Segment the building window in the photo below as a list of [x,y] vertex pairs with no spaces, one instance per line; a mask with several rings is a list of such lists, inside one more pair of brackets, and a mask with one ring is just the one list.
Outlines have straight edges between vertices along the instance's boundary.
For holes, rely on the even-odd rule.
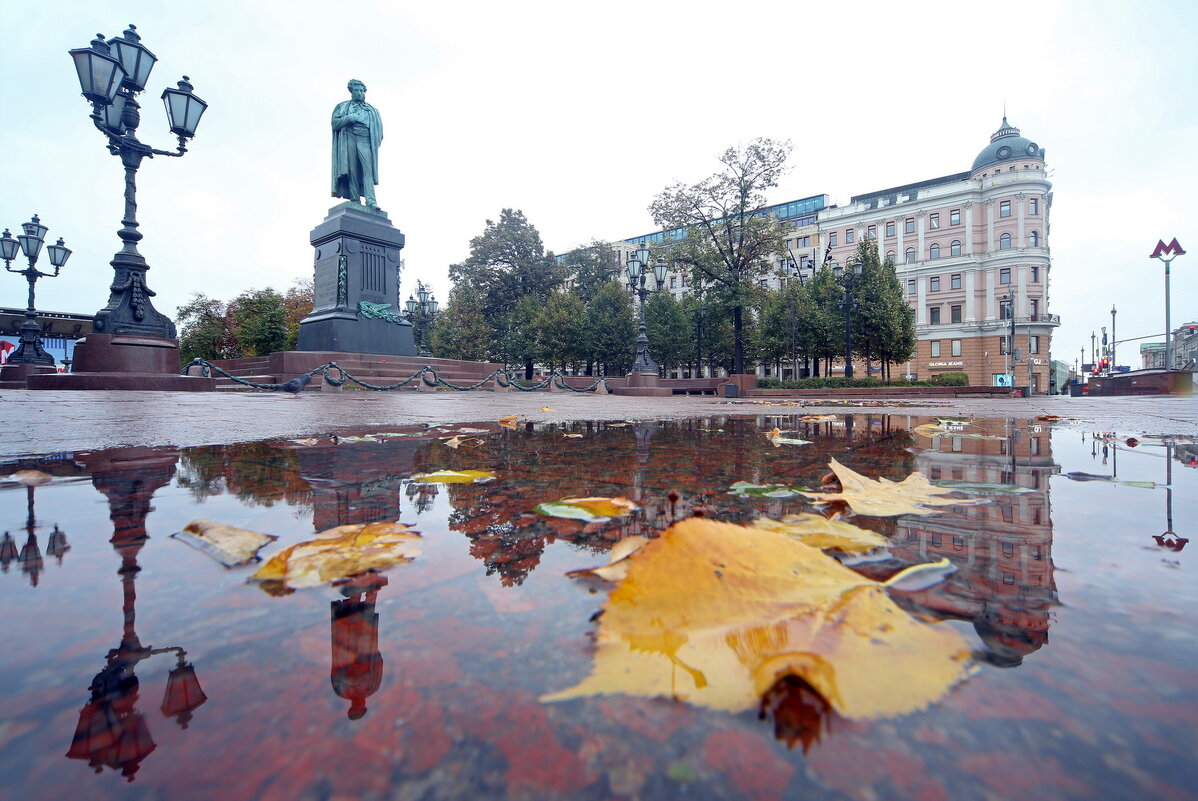
[[941,345],[940,341],[936,340],[930,342],[930,354],[931,358],[939,358],[941,355]]
[[1029,338],[1029,353],[1039,353],[1039,335],[1031,335]]
[[677,277],[671,275],[669,282],[669,288],[672,290],[676,288]]
[[915,279],[908,279],[907,284],[907,292],[912,295],[916,293],[916,283]]
[[1037,283],[1039,279],[1039,270],[1038,266],[1030,266],[1030,282]]
[[811,267],[811,257],[805,255],[800,257],[800,262],[799,266],[800,270],[805,270]]
[[831,247],[837,245],[837,232],[830,232],[828,235],[828,245]]
[[811,235],[806,235],[808,236],[797,237],[795,241],[796,247],[805,248],[811,246]]
[[759,279],[759,287],[763,289],[768,289],[768,279]]
[[850,228],[845,230],[845,243],[853,243],[855,240],[855,233],[854,229]]
[[892,237],[896,236],[896,225],[894,221],[888,221],[885,226],[885,233],[886,237]]
[[1011,205],[1010,201],[1001,201],[999,214],[1000,218],[1006,218],[1011,216]]
[[[1004,335],[999,338],[999,355],[1006,355],[1009,351],[1008,344],[1009,340],[1008,336]],[[1002,452],[1005,453],[1005,450]]]
[[929,291],[936,292],[940,291],[940,276],[936,276],[929,279]]
[[1029,198],[1029,215],[1038,215],[1038,198]]
[[872,240],[877,238],[877,225],[869,225],[867,228],[867,237]]
[[950,213],[950,225],[953,226],[959,225],[961,222],[960,210],[951,210]]
[[935,229],[939,228],[939,213],[934,213],[929,216],[929,229]]
[[[962,305],[952,305],[950,308],[950,321],[953,323],[962,323]],[[960,355],[959,353],[955,353],[952,355]]]
[[1000,269],[999,280],[1000,285],[1009,285],[1011,282],[1011,268],[1005,267]]
[[934,260],[940,258],[940,247],[938,243],[933,243],[929,248],[929,258]]
[[951,355],[954,357],[960,357],[962,354],[962,344],[961,340],[957,339],[958,340],[951,340]]
[[888,251],[885,257],[885,261],[891,264],[893,264],[895,257],[895,253],[892,251]]
[[1032,247],[1039,247],[1039,236],[1037,231],[1031,231],[1029,237],[1029,245]]
[[950,277],[950,289],[961,289],[962,285],[962,278],[961,274],[952,274]]
[[1000,300],[1000,319],[1006,320],[1012,318],[1013,305],[1010,300]]
[[1007,250],[1012,248],[1012,238],[1010,233],[1004,233],[1000,236],[999,243],[999,250]]
[[[940,324],[941,321],[940,316],[941,311],[940,306],[929,307],[929,324],[936,325]],[[937,351],[939,347],[937,342]]]
[[912,248],[906,250],[905,255],[905,264],[914,264],[916,259],[916,255],[915,250]]
[[1030,299],[1030,313],[1033,319],[1036,319],[1038,316],[1039,304],[1039,299]]
[[904,222],[904,227],[905,233],[915,233],[915,218],[907,218]]
[[[1035,456],[1040,455],[1040,437],[1030,437],[1030,455]],[[1042,558],[1038,551],[1033,554],[1033,558],[1038,561]]]
[[950,256],[961,256],[961,242],[958,240],[953,240],[950,244]]

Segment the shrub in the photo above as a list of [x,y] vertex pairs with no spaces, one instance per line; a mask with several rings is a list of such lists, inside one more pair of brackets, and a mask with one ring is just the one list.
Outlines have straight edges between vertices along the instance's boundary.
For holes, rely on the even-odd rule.
[[948,372],[933,377],[932,380],[933,385],[944,386],[969,386],[969,381],[968,376],[963,372]]
[[895,380],[887,382],[879,379],[851,378],[837,377],[815,377],[783,381],[774,377],[761,378],[758,382],[758,388],[765,389],[825,389],[848,388],[866,388],[891,386],[896,387],[929,387],[937,384],[927,381],[917,381]]

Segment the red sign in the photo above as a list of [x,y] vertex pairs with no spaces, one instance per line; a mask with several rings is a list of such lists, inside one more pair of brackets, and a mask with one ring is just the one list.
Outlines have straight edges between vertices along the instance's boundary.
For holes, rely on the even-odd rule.
[[1178,255],[1183,255],[1186,253],[1179,244],[1176,238],[1173,238],[1171,242],[1167,245],[1162,240],[1158,240],[1158,243],[1150,258],[1157,258],[1174,257]]

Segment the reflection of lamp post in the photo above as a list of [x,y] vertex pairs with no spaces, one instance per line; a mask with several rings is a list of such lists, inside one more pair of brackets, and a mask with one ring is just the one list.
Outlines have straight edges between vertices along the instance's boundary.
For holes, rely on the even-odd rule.
[[853,291],[860,282],[864,266],[862,260],[856,260],[851,264],[849,269],[844,269],[837,263],[833,262],[833,271],[836,282],[845,289],[845,295],[842,305],[845,316],[845,363],[844,378],[853,378],[852,351],[852,311],[855,305]]
[[[28,300],[25,315],[26,319],[20,330],[20,343],[7,362],[11,364],[31,364],[54,365],[54,357],[42,347],[37,312],[35,308],[35,288],[37,279],[41,277],[56,277],[73,251],[65,247],[62,239],[47,248],[49,259],[54,268],[54,273],[45,273],[35,269],[47,229],[35,214],[29,223],[22,224],[23,234],[14,239],[6,228],[0,240],[0,257],[5,261],[5,269],[9,272],[25,276],[28,283]],[[16,258],[18,246],[28,261],[28,267],[23,270],[11,269],[11,261]]]
[[103,334],[126,334],[175,340],[177,330],[170,318],[154,309],[150,299],[155,293],[148,288],[145,275],[150,266],[136,248],[143,235],[137,229],[136,173],[143,159],[157,155],[177,157],[185,155],[187,140],[193,137],[207,104],[194,95],[187,77],[162,93],[170,130],[177,138],[179,144],[175,152],[159,150],[142,143],[135,134],[141,120],[136,96],[144,91],[157,58],[142,44],[135,27],[131,25],[121,36],[106,41],[99,33],[89,47],[69,50],[77,71],[83,96],[93,107],[91,118],[95,126],[106,137],[109,153],[120,157],[125,171],[125,209],[119,236],[123,245],[110,264],[115,272],[108,303],[94,318],[94,331]]
[[654,291],[660,291],[663,287],[668,266],[660,256],[652,268],[656,286],[654,290],[646,289],[646,271],[649,266],[650,251],[643,245],[628,257],[626,266],[629,288],[639,295],[640,307],[636,357],[630,371],[657,374],[658,366],[652,359],[649,352],[649,342],[646,331],[645,314],[646,296]]
[[438,302],[423,282],[418,280],[416,297],[410,296],[406,303],[406,315],[416,328],[419,341],[419,358],[427,358],[431,356],[427,348],[426,335],[427,328],[434,320],[439,308]]

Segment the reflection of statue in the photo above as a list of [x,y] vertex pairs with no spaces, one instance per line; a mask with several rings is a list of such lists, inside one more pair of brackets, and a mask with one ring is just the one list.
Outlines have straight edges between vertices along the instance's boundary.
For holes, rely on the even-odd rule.
[[366,87],[361,81],[351,80],[348,84],[352,100],[340,102],[334,110],[332,117],[333,142],[332,151],[332,195],[358,202],[365,196],[365,205],[379,211],[373,187],[378,184],[378,151],[383,134],[381,119],[376,109],[365,102]]
[[361,719],[367,712],[366,699],[380,688],[383,672],[383,660],[378,647],[378,615],[375,610],[377,592],[388,583],[386,577],[372,574],[350,578],[340,589],[346,600],[331,601],[331,637],[332,659],[330,681],[337,695],[352,702],[346,713],[351,720]]

